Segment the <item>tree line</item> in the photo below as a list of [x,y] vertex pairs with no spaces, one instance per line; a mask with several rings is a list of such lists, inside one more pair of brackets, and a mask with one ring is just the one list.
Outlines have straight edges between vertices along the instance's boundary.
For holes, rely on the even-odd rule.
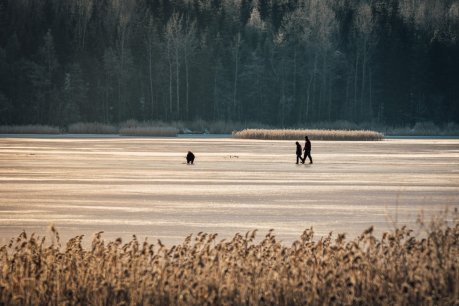
[[376,122],[389,125],[404,125],[422,121],[442,123],[459,119],[459,1],[455,0],[95,0],[0,0],[0,124],[47,124],[63,126],[80,121],[115,123],[129,119],[170,121],[198,119],[264,123],[279,126],[306,125],[310,122],[345,120],[356,122]]

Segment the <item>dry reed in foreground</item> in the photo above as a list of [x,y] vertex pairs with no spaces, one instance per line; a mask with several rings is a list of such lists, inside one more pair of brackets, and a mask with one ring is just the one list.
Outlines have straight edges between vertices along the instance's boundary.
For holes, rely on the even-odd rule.
[[427,228],[424,238],[415,238],[412,230],[402,227],[376,238],[371,227],[354,240],[347,241],[343,234],[333,239],[331,234],[318,240],[313,239],[313,229],[305,230],[301,237],[290,246],[283,246],[270,231],[260,242],[255,241],[255,231],[243,235],[237,234],[230,240],[216,241],[216,234],[199,233],[196,237],[187,237],[182,244],[167,248],[160,241],[155,245],[133,239],[125,244],[120,240],[105,242],[98,232],[93,240],[91,248],[87,250],[82,247],[82,235],[68,241],[65,248],[60,247],[58,233],[52,227],[54,243],[50,246],[44,243],[44,238],[22,233],[8,245],[0,248],[0,305],[231,305],[457,305],[459,298],[459,221],[456,209],[452,223],[437,221]]
[[326,140],[371,141],[383,140],[384,136],[382,133],[366,130],[329,130],[307,129],[302,130],[300,129],[245,129],[245,130],[233,132],[233,137],[237,138],[252,139],[286,140],[302,140],[306,135],[313,140]]
[[13,125],[11,126],[0,126],[0,134],[57,134],[61,133],[60,129],[57,127],[50,126],[44,125]]

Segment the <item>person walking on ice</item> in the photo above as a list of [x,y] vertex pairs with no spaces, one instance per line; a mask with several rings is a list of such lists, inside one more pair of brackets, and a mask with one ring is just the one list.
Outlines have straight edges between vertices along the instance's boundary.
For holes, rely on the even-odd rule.
[[301,160],[303,164],[304,163],[302,157],[301,158],[302,152],[302,148],[300,144],[298,143],[300,142],[296,142],[296,164],[299,164],[300,159]]
[[[311,155],[311,143],[308,137],[309,136],[305,136],[305,143],[303,151],[304,151],[304,155],[302,159],[302,163],[304,164],[306,160],[307,156],[309,158],[310,162],[310,164],[313,164],[313,161]],[[301,146],[300,147],[301,149]]]

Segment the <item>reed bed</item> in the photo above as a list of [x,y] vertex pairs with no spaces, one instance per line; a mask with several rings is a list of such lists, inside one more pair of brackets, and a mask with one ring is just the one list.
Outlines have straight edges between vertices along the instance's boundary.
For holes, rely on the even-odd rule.
[[185,122],[181,124],[186,127],[186,129],[192,132],[204,133],[219,134],[231,134],[233,131],[240,130],[250,127],[253,128],[269,128],[268,125],[256,122],[246,122],[224,121],[220,120],[216,121],[212,121],[194,120],[196,121]]
[[81,122],[79,123],[75,123],[68,126],[68,133],[77,134],[118,134],[118,128],[114,126],[109,124],[105,124],[97,122]]
[[176,137],[179,132],[179,128],[170,124],[161,121],[139,122],[135,120],[131,119],[126,121],[121,124],[119,131],[119,135],[130,136],[146,136],[169,137]]
[[45,125],[14,125],[10,126],[0,126],[0,134],[57,134],[61,133],[60,129],[57,127]]
[[379,132],[367,130],[331,130],[309,129],[243,129],[245,130],[233,132],[233,138],[252,139],[284,140],[300,140],[307,136],[313,140],[325,140],[348,141],[378,141],[383,139],[384,135]]
[[459,136],[459,125],[455,123],[451,122],[442,126],[438,126],[431,122],[419,122],[410,127],[386,128],[386,135],[405,136]]
[[373,233],[373,228],[369,228],[358,237],[348,241],[343,234],[314,239],[313,229],[306,229],[301,236],[289,246],[284,246],[270,230],[262,239],[256,238],[256,231],[236,235],[231,239],[218,241],[216,234],[199,233],[195,236],[187,236],[183,243],[170,247],[165,246],[159,241],[155,244],[140,241],[134,236],[131,241],[124,243],[119,239],[112,241],[103,241],[102,232],[96,234],[90,247],[86,249],[82,245],[83,236],[73,237],[61,248],[58,232],[52,227],[52,243],[45,243],[45,238],[23,233],[0,249],[0,305],[7,305],[371,305],[457,305],[459,298],[459,221],[456,209],[452,223],[439,219],[429,226],[420,223],[425,232],[423,236],[415,236],[412,230],[404,227],[385,233],[378,239]]
[[154,126],[139,126],[135,127],[128,127],[122,128],[118,131],[120,135],[131,136],[147,136],[170,137],[176,137],[179,131],[178,129],[174,127]]

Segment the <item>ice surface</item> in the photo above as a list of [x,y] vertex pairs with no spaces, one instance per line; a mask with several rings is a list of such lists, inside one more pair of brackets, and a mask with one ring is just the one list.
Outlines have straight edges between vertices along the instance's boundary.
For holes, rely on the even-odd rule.
[[[392,228],[394,223],[413,225],[420,210],[428,217],[447,208],[459,207],[459,139],[393,139],[380,142],[328,142],[312,141],[314,165],[295,165],[295,141],[238,140],[229,138],[36,137],[1,137],[0,142],[0,244],[4,244],[22,230],[47,235],[49,225],[54,223],[64,240],[83,233],[87,244],[93,232],[104,230],[104,238],[113,239],[119,237],[130,239],[133,234],[154,241],[159,238],[168,244],[179,243],[189,234],[202,231],[219,234],[222,239],[257,228],[261,236],[272,228],[283,243],[289,243],[299,237],[303,230],[313,226],[317,236],[345,231],[352,238],[373,224],[378,233]],[[195,166],[186,165],[185,156],[189,150],[196,154]]]

